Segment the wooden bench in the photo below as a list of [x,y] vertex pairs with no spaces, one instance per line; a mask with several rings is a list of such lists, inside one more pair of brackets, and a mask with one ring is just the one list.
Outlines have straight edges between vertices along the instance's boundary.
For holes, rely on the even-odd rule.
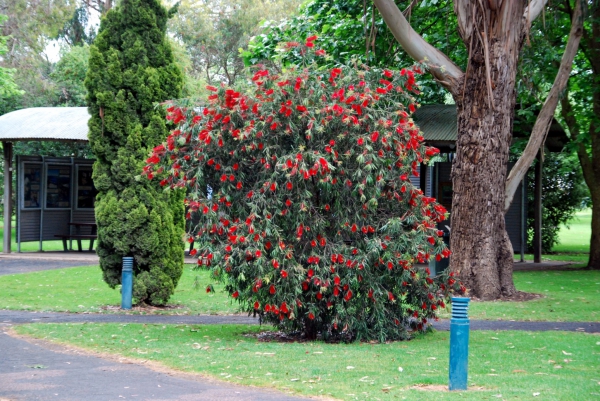
[[76,234],[78,235],[71,235],[69,234],[63,235],[55,235],[55,237],[61,238],[63,242],[64,251],[68,253],[68,247],[67,240],[72,239],[77,240],[78,250],[80,252],[82,252],[82,245],[81,240],[86,239],[90,239],[89,251],[93,251],[93,246],[94,242],[97,238],[97,234],[82,235]]
[[[94,222],[70,222],[69,225],[75,227],[75,234],[58,234],[54,237],[62,238],[64,250],[66,252],[68,251],[67,240],[73,239],[77,240],[78,247],[78,251],[82,253],[82,248],[81,239],[90,239],[89,251],[93,251],[93,246],[94,242],[97,238],[97,224]],[[89,227],[91,232],[90,234],[81,234],[81,227]]]

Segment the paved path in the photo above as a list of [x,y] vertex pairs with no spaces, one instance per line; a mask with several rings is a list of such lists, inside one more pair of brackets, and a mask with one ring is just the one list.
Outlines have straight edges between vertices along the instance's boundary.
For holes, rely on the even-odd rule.
[[[242,315],[153,315],[109,314],[38,312],[0,310],[0,324],[5,326],[17,324],[38,323],[75,323],[79,322],[98,323],[135,323],[160,324],[259,324],[258,319]],[[592,333],[600,333],[600,322],[545,322],[523,321],[477,320],[470,320],[470,330],[493,330],[554,331],[570,331]],[[432,323],[436,330],[446,331],[450,330],[450,323],[447,319]]]
[[[0,252],[0,275],[5,275],[21,273],[28,273],[38,271],[81,266],[95,266],[99,265],[99,259],[95,252],[74,252],[50,251],[48,252],[29,252],[5,254]],[[198,261],[192,257],[186,256],[184,260],[185,264],[193,264]]]
[[109,360],[85,354],[65,347],[42,342],[28,341],[12,337],[0,331],[0,400],[21,401],[53,400],[68,401],[106,401],[123,399],[165,401],[169,400],[186,401],[243,401],[252,400],[295,401],[308,400],[304,398],[294,397],[273,390],[253,388],[218,382],[192,375],[181,374],[175,375],[158,371],[126,360]]
[[46,260],[42,263],[29,260],[25,260],[4,258],[0,258],[0,275],[6,275],[22,273],[28,273],[37,271],[57,269],[80,266],[93,265],[97,265],[97,262],[82,260],[72,260],[66,261],[50,260]]

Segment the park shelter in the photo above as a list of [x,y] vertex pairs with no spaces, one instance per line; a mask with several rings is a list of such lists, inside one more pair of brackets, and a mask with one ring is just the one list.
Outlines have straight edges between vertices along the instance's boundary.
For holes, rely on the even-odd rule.
[[[62,158],[51,158],[43,156],[17,156],[17,190],[16,205],[12,204],[13,194],[12,179],[15,172],[13,166],[13,143],[19,141],[87,142],[89,114],[86,107],[43,107],[23,109],[0,116],[0,139],[2,143],[5,169],[4,180],[4,226],[3,253],[10,253],[11,245],[11,214],[13,206],[17,208],[17,241],[29,241],[55,239],[55,235],[68,233],[70,220],[79,219],[94,220],[91,174],[93,161],[88,159]],[[90,189],[78,189],[82,187]]]

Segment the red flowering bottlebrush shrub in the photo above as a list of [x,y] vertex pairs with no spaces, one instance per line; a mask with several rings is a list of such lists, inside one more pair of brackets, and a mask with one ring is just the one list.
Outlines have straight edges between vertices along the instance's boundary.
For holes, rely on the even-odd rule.
[[374,339],[381,341],[408,338],[410,326],[423,330],[451,291],[461,285],[448,276],[443,284],[429,277],[429,271],[414,264],[450,255],[436,227],[445,217],[445,208],[413,186],[409,179],[421,162],[425,162],[439,150],[422,145],[423,137],[409,115],[414,110],[415,74],[421,73],[419,67],[398,71],[371,69],[359,65],[322,70],[310,69],[310,58],[323,55],[323,51],[312,52],[313,37],[304,45],[288,44],[305,53],[306,67],[290,68],[281,73],[260,69],[254,70],[251,89],[243,93],[227,87],[208,87],[213,93],[204,107],[173,103],[168,109],[168,118],[177,125],[164,144],[155,148],[145,172],[151,178],[158,174],[164,186],[188,188],[188,218],[200,221],[188,239],[197,242],[198,265],[210,270],[215,278],[225,283],[227,291],[249,312],[255,311],[285,332],[301,332],[308,338]]

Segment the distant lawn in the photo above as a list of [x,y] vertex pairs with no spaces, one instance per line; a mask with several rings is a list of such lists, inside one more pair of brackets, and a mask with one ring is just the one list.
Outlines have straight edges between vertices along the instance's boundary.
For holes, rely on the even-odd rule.
[[562,225],[559,234],[559,244],[554,247],[552,251],[558,253],[589,253],[589,249],[591,234],[591,218],[592,212],[590,208],[577,213],[573,219],[566,225]]
[[326,396],[344,400],[588,400],[600,397],[600,337],[581,333],[552,332],[472,331],[470,335],[468,391],[447,392],[448,378],[449,332],[435,332],[407,342],[378,343],[328,344],[320,342],[298,343],[260,342],[251,334],[269,329],[260,326],[220,325],[64,324],[29,324],[15,327],[18,333],[76,346],[99,352],[134,358],[143,361],[151,360],[181,371],[198,373],[228,382],[270,388],[305,396]]
[[471,302],[469,309],[469,316],[474,319],[487,319],[547,321],[600,321],[600,271],[573,270],[575,271],[554,271],[514,272],[514,279],[517,289],[521,291],[542,294],[544,298],[525,302]]
[[[120,289],[111,289],[102,279],[102,272],[98,266],[86,266],[54,270],[49,270],[32,273],[0,276],[0,309],[76,312],[97,312],[110,311],[117,311],[121,301]],[[209,314],[229,314],[237,312],[237,306],[231,302],[231,298],[221,291],[221,285],[213,284],[217,292],[208,294],[203,290],[209,282],[209,273],[205,271],[192,271],[191,265],[186,265],[181,279],[169,304],[177,309],[167,309],[153,308],[144,310],[134,309],[134,312]],[[199,289],[194,288],[196,277],[200,285]]]

